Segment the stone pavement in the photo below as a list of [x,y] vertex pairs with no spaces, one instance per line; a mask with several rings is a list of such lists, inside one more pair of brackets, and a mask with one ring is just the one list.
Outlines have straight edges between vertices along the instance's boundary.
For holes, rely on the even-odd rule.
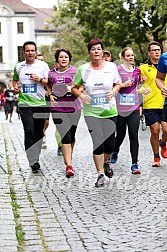
[[152,160],[152,154],[149,142],[149,128],[145,131],[140,130],[140,147],[139,162],[142,175],[132,175],[130,171],[131,160],[130,159],[128,138],[126,138],[121,148],[118,161],[113,167],[114,171],[114,175],[112,179],[107,179],[105,187],[96,189],[94,185],[97,176],[92,159],[92,143],[82,116],[77,133],[77,141],[74,152],[73,161],[73,166],[75,170],[75,177],[68,179],[65,176],[65,168],[62,157],[58,157],[56,153],[55,128],[51,120],[46,136],[48,148],[43,150],[40,158],[41,170],[40,174],[32,174],[28,164],[24,150],[23,139],[23,130],[21,122],[17,119],[17,115],[15,112],[12,124],[4,119],[4,113],[0,110],[0,225],[0,252],[13,252],[17,251],[34,252],[63,252],[67,251],[78,252],[96,251],[117,252],[141,252],[145,251],[154,252],[167,252],[167,244],[166,240],[167,234],[167,160],[162,159],[162,166],[159,168],[152,168],[150,164]]

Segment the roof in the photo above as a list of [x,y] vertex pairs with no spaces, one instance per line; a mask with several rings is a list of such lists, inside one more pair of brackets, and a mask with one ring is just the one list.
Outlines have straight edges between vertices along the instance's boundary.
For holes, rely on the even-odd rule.
[[26,13],[24,12],[31,13],[32,13],[32,11],[30,7],[30,6],[27,5],[22,2],[20,1],[22,0],[0,0],[0,3],[7,6],[11,9],[16,13],[20,12],[21,13]]
[[[28,14],[35,14],[35,30],[44,30],[45,28],[46,21],[50,19],[50,18],[53,13],[53,9],[51,8],[33,8],[33,7],[23,3],[21,0],[0,0],[0,4],[6,5],[7,6],[16,14],[23,14],[21,13]],[[55,26],[54,28],[53,25],[49,25],[47,31],[52,30],[52,31],[55,30]]]
[[[50,8],[34,8],[30,6],[29,7],[32,11],[36,13],[35,22],[35,29],[38,30],[42,29],[42,31],[45,27],[45,23],[46,25],[47,19],[48,21],[53,13],[53,10]],[[55,31],[55,27],[53,27],[53,25],[49,25],[49,28],[46,30],[52,30],[54,29]]]

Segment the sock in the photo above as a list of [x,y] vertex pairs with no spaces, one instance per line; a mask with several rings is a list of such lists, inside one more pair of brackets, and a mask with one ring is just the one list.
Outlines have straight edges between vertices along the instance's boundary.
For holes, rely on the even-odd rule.
[[155,154],[154,152],[154,157],[156,158],[160,158],[159,153]]
[[98,171],[98,176],[102,174],[104,175],[104,172],[100,171]]
[[159,143],[160,141],[160,146],[166,146],[166,142],[163,142],[161,138],[160,140]]

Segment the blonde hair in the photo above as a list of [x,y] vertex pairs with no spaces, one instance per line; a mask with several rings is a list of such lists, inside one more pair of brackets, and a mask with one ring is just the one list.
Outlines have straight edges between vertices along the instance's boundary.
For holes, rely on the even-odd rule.
[[121,53],[121,57],[125,57],[125,52],[128,50],[132,50],[132,51],[134,50],[130,47],[126,47],[122,49]]

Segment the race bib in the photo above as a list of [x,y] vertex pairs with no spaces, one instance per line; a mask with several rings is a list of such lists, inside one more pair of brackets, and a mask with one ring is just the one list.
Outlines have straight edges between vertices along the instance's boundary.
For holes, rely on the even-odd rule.
[[109,104],[109,102],[106,98],[106,94],[104,93],[100,93],[102,94],[91,94],[91,99],[92,97],[91,101],[91,105],[95,107],[97,106],[98,107],[103,107],[103,105]]
[[121,94],[120,97],[120,105],[135,105],[135,94]]
[[22,85],[23,91],[23,93],[31,93],[36,94],[37,92],[37,84],[24,84]]

